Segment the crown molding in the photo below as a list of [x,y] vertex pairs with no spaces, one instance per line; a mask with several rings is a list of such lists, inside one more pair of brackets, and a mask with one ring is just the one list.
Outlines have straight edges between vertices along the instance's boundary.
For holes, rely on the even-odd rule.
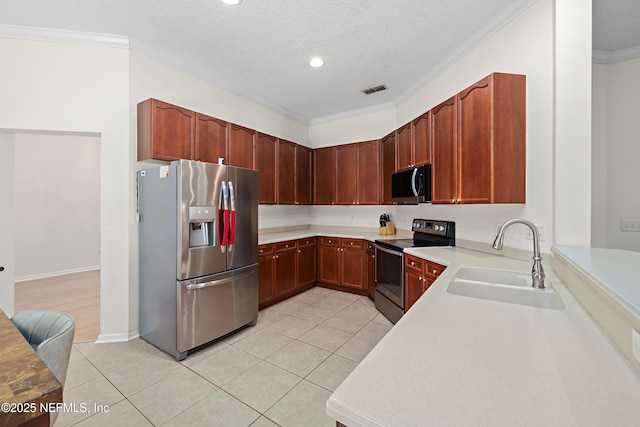
[[638,58],[640,58],[640,45],[635,47],[613,51],[593,50],[592,55],[592,62],[594,63],[606,65]]
[[310,120],[308,123],[310,126],[315,125],[347,119],[388,110],[396,108],[396,104],[392,102],[387,102],[371,106],[326,116]]
[[52,29],[46,28],[5,25],[0,24],[0,37],[22,39],[68,43],[118,48],[129,48],[129,38],[125,36],[97,33]]

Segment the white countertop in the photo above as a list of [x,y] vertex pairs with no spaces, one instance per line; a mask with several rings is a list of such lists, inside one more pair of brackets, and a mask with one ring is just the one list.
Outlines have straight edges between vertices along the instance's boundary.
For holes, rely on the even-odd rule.
[[398,230],[396,235],[379,235],[376,229],[367,228],[331,227],[313,227],[305,229],[290,231],[284,231],[271,233],[259,232],[258,241],[259,244],[267,244],[279,242],[287,240],[295,240],[309,237],[324,236],[347,238],[362,239],[372,241],[379,239],[409,238],[413,238],[413,233],[408,231]]
[[439,278],[357,367],[327,401],[327,414],[349,427],[366,426],[430,426],[470,425],[507,426],[520,425],[543,426],[570,425],[574,426],[637,425],[640,421],[640,378],[591,319],[563,284],[558,282],[549,265],[544,265],[550,282],[560,294],[566,307],[562,310],[542,309],[448,294],[446,287],[459,267],[473,266],[530,272],[532,263],[460,248],[411,248],[405,252],[449,266]]

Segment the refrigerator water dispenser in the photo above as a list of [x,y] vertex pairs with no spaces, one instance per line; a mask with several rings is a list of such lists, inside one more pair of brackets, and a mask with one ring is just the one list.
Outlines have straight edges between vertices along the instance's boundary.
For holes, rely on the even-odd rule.
[[211,206],[207,206],[205,207],[189,207],[189,247],[193,248],[209,246],[215,246],[215,216],[216,208]]

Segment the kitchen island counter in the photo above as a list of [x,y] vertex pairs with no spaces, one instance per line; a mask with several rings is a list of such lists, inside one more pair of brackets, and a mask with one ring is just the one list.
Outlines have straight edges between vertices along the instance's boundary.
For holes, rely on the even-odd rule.
[[530,272],[532,263],[462,248],[410,248],[404,252],[448,266],[446,270],[327,400],[327,414],[349,427],[366,426],[533,425],[615,426],[636,425],[640,417],[640,377],[564,285],[557,278],[546,263],[548,279],[562,297],[565,309],[544,309],[461,296],[447,292],[447,285],[460,267],[481,267]]

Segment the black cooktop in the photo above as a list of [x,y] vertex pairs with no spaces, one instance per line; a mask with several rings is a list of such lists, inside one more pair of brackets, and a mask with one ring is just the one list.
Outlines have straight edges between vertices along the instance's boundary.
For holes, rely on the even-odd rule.
[[389,249],[401,251],[406,248],[417,247],[451,246],[455,246],[455,223],[447,221],[420,219],[413,219],[412,230],[414,234],[413,239],[382,239],[376,240],[376,243]]

